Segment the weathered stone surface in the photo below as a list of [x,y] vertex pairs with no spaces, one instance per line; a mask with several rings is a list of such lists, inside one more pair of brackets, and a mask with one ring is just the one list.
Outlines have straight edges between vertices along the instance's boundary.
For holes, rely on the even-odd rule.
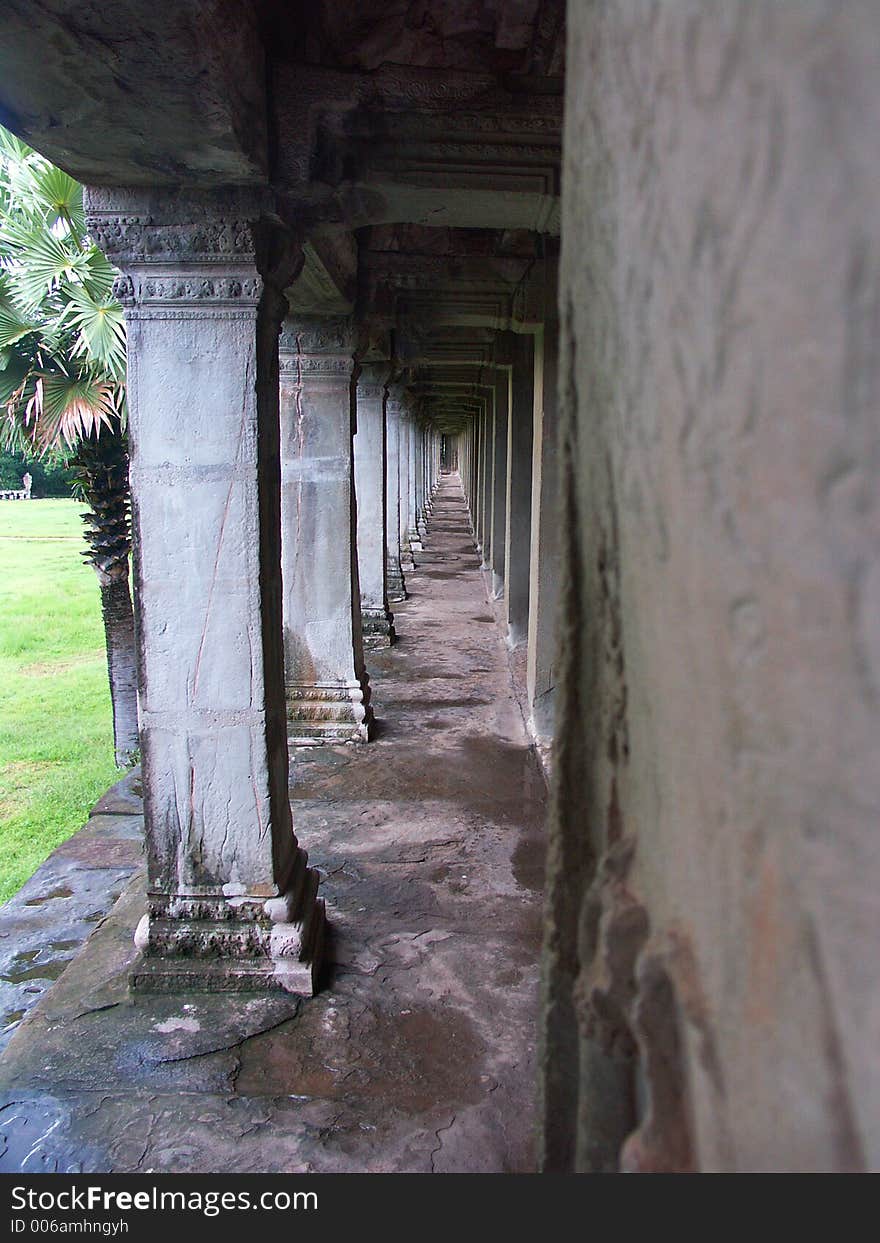
[[[447,500],[431,501],[438,434],[447,468],[459,469],[493,597],[480,623],[507,614],[517,701],[542,747],[555,731],[558,763],[543,1005],[542,1165],[549,1170],[856,1169],[880,1165],[876,890],[880,677],[876,390],[880,19],[875,4],[608,0],[569,7],[564,239],[558,311],[549,292],[559,230],[563,0],[431,0],[427,3],[288,6],[125,0],[117,7],[11,0],[0,9],[0,115],[79,176],[137,187],[91,194],[93,233],[126,270],[116,289],[129,307],[134,426],[148,469],[134,472],[150,586],[144,610],[149,838],[173,884],[150,892],[154,934],[195,962],[212,945],[253,959],[229,978],[267,971],[274,945],[298,970],[307,921],[292,918],[291,896],[315,893],[273,810],[284,796],[281,644],[276,633],[278,506],[275,419],[254,418],[254,368],[263,411],[273,402],[275,337],[254,309],[284,286],[293,313],[373,316],[395,351],[401,388],[388,419],[383,597],[361,601],[352,531],[349,384],[352,344],[341,328],[310,350],[289,338],[287,431],[304,439],[287,457],[289,591],[301,590],[287,635],[288,699],[304,739],[364,737],[370,710],[360,642],[386,627],[389,598],[419,610],[426,575],[454,584],[431,542]],[[401,1052],[403,1091],[417,1094],[427,1046],[471,1039],[468,1023],[414,1019],[416,1054],[408,1014],[347,1011],[345,1032],[369,1052],[333,1080],[336,1097],[270,1108],[295,1165],[337,1129],[337,1104],[379,1047]],[[369,1168],[423,1160],[447,1169],[464,1126],[431,1112],[455,1092],[437,1080],[427,1115],[400,1111],[381,1139],[351,1143]],[[113,1092],[76,1134],[96,1161],[174,1163],[153,1130],[89,1148],[126,1107]],[[426,791],[424,737],[410,754],[393,718],[383,722],[399,765],[361,782],[361,803],[384,792]],[[454,736],[447,713],[476,707],[444,654],[398,701],[444,700],[429,728]],[[319,432],[302,422],[303,371],[338,391]],[[502,751],[472,742],[453,758],[464,771],[477,751],[482,780],[510,777]],[[34,1108],[54,1135],[73,1137],[61,1095]],[[534,422],[522,360],[513,333],[536,336]],[[560,334],[559,441],[549,435],[555,321]],[[431,789],[461,803],[468,781],[438,765]],[[280,932],[261,903],[289,864]],[[315,799],[315,820],[350,839],[354,796],[333,821]],[[407,881],[376,885],[405,919],[413,896]],[[338,776],[356,757],[329,747],[309,757]],[[235,889],[242,867],[259,878],[249,893],[213,892],[201,872]],[[229,1160],[239,1135],[198,1149],[200,1162]],[[214,1085],[236,1079],[233,1053],[205,1070]],[[308,1079],[315,1069],[285,1046],[278,1063]],[[242,1134],[259,1133],[261,1113],[242,1102]],[[157,974],[163,987],[193,983],[179,966]],[[69,845],[82,863],[99,823]],[[270,1142],[257,1139],[241,1160],[255,1164]],[[159,1130],[175,1097],[156,1095]],[[555,611],[562,627],[558,662],[550,635]],[[138,393],[158,412],[154,423],[138,412]],[[129,842],[103,847],[124,864]]]
[[635,854],[628,885],[649,916],[650,934],[638,962],[630,1022],[638,1044],[645,1103],[632,1140],[592,1158],[613,1165],[738,1170],[856,1170],[880,1163],[880,1066],[878,1034],[878,902],[880,775],[876,662],[878,550],[876,379],[880,178],[874,152],[879,100],[880,12],[873,6],[693,3],[571,5],[560,305],[563,472],[563,660],[558,679],[556,808],[551,834],[544,1015],[544,1165],[557,1170],[581,1164],[577,1113],[586,1044],[575,1023],[575,984],[593,969],[582,931],[586,894],[616,838],[632,838]]
[[393,617],[389,609],[386,582],[387,537],[386,528],[386,427],[385,410],[386,388],[392,369],[388,362],[368,362],[361,364],[357,382],[357,428],[354,440],[355,489],[357,513],[357,553],[363,641],[367,647],[389,646],[394,640]]
[[284,592],[284,646],[288,731],[291,742],[310,744],[328,741],[367,742],[371,720],[369,682],[364,663],[354,517],[354,487],[352,453],[354,418],[352,382],[356,341],[353,322],[347,318],[321,319],[287,320],[280,344],[281,387],[282,561]]
[[[489,511],[491,528],[490,551],[492,594],[497,598],[503,598],[506,572],[506,508],[508,446],[511,396],[511,377],[509,367],[499,367],[496,374],[494,402],[493,439],[493,459],[487,466],[486,480],[488,485],[491,478],[491,507]],[[491,464],[491,476],[488,471]]]
[[399,490],[399,533],[401,566],[404,573],[415,570],[416,564],[413,554],[412,529],[411,519],[413,490],[412,473],[412,457],[411,444],[413,436],[411,411],[408,404],[399,406],[398,430]]
[[[143,862],[143,816],[138,814],[110,814],[104,811],[92,816],[85,827],[57,848],[17,893],[0,908],[0,1048],[4,1047],[26,1014],[53,985],[108,913],[131,875]],[[139,806],[140,801],[131,791],[133,781],[130,774],[99,801],[96,810],[112,805]]]
[[558,603],[560,573],[559,452],[557,382],[558,358],[558,322],[555,318],[555,273],[547,322],[535,336],[535,391],[528,624],[527,678],[529,729],[544,754],[548,754],[555,728],[554,709],[556,682]]
[[530,334],[514,337],[508,424],[506,476],[505,525],[505,563],[504,596],[508,643],[514,647],[525,641],[528,633],[532,487],[532,453],[534,430],[534,345]]
[[393,603],[405,600],[407,596],[402,566],[401,533],[401,487],[400,430],[401,408],[405,398],[402,384],[389,384],[386,402],[386,581],[388,602]]
[[[282,192],[291,220],[353,225],[399,221],[559,233],[563,0],[544,0],[537,10],[505,5],[494,11],[468,4],[453,16],[444,1],[416,19],[362,2],[346,11],[345,39],[334,29],[336,21],[310,9],[292,17],[283,4],[257,7],[242,0],[123,0],[111,10],[91,2],[72,7],[64,0],[46,0],[37,9],[22,0],[9,0],[0,14],[0,105],[5,123],[78,178],[92,185],[272,185]],[[336,277],[322,260],[315,267],[309,254],[300,310],[342,310],[327,304],[322,271]],[[351,33],[350,22],[371,31],[364,41]]]
[[[4,121],[42,153],[88,184],[128,185],[193,182],[209,185],[265,181],[267,160],[264,58],[254,6],[236,0],[156,0],[148,5],[136,0],[120,0],[112,6],[90,3],[72,6],[64,0],[45,0],[37,6],[25,0],[7,0],[0,18],[0,101]],[[146,115],[150,141],[144,141]]]
[[[228,987],[239,987],[238,959],[246,959],[249,971],[291,981],[290,961],[299,962],[297,984],[307,991],[313,968],[308,955],[320,948],[323,907],[315,898],[316,882],[293,835],[288,795],[281,625],[277,341],[284,304],[281,292],[302,262],[291,242],[260,214],[260,197],[243,191],[159,196],[130,190],[89,194],[89,227],[124,271],[116,287],[126,309],[129,348],[130,472],[137,547],[135,577],[139,619],[139,689],[148,870],[147,914],[137,930],[145,965],[133,975],[143,986],[202,973],[208,987],[221,987],[226,964]],[[278,946],[279,922],[287,928],[291,945]]]
[[92,810],[92,816],[105,815],[143,815],[142,778],[140,764],[133,768],[101,797]]
[[308,1172],[520,1172],[533,1168],[534,1023],[540,926],[544,785],[511,697],[504,644],[484,618],[485,602],[461,501],[441,491],[413,599],[401,609],[402,642],[373,658],[384,730],[370,748],[325,747],[295,752],[292,791],[297,823],[312,844],[332,910],[328,987],[307,1002],[281,995],[222,998],[201,993],[128,997],[125,976],[135,957],[130,934],[142,901],[135,885],[0,1059],[0,1167],[3,1171]]

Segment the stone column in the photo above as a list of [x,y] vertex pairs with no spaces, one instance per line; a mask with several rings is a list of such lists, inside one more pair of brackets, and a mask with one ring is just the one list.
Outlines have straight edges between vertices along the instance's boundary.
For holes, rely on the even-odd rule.
[[428,423],[425,428],[425,521],[429,518],[434,508],[434,461],[435,443],[434,426]]
[[419,521],[419,488],[418,481],[419,475],[418,444],[420,432],[417,414],[411,410],[408,421],[408,505],[409,521],[408,534],[411,553],[423,551],[422,536]]
[[480,421],[482,431],[483,451],[481,455],[479,486],[479,504],[482,552],[481,569],[489,570],[491,562],[492,529],[491,524],[491,507],[494,425],[494,413],[493,404],[484,400]]
[[357,428],[354,440],[355,488],[357,515],[357,548],[363,641],[366,648],[389,647],[394,640],[393,617],[388,607],[386,588],[386,492],[385,469],[386,447],[385,422],[385,394],[391,366],[386,362],[369,362],[361,366],[357,382]]
[[472,480],[470,506],[475,546],[478,553],[482,554],[485,535],[482,524],[481,487],[483,475],[483,465],[485,454],[485,431],[481,411],[475,410],[472,416],[474,454],[472,468]]
[[483,533],[481,529],[480,486],[482,471],[482,464],[485,446],[485,437],[479,411],[474,410],[471,417],[473,433],[472,437],[473,453],[471,468],[471,485],[470,506],[475,546],[478,552],[482,552]]
[[481,556],[480,568],[487,573],[491,573],[492,559],[492,491],[493,445],[495,445],[495,402],[486,399],[480,417],[484,433],[485,449],[482,461],[482,475],[480,483],[480,524],[482,529]]
[[470,471],[471,478],[470,493],[470,507],[475,540],[478,550],[482,551],[479,536],[479,508],[478,504],[480,472],[480,465],[485,442],[479,420],[475,412],[470,423],[472,428]]
[[386,402],[386,571],[387,597],[389,602],[404,601],[407,597],[404,577],[401,562],[400,473],[400,425],[403,396],[401,385],[393,384],[388,387]]
[[490,450],[490,442],[485,411],[481,411],[476,417],[478,437],[478,453],[475,465],[475,490],[476,528],[478,532],[478,549],[484,557],[488,538],[486,500],[487,457]]
[[556,626],[559,572],[559,538],[560,516],[558,512],[557,409],[556,381],[558,353],[558,320],[546,321],[535,337],[534,434],[533,444],[530,590],[528,636],[527,683],[531,731],[538,741],[548,742],[553,738],[556,644]]
[[506,507],[508,430],[510,399],[510,367],[499,367],[496,373],[495,394],[494,438],[492,463],[491,528],[491,562],[493,595],[498,600],[504,593],[506,546]]
[[463,491],[467,502],[467,508],[472,532],[476,541],[476,523],[475,519],[476,511],[474,501],[476,474],[476,462],[478,454],[478,429],[476,415],[469,418],[467,430],[463,438],[464,455],[459,467]]
[[[259,201],[242,191],[204,195],[99,189],[86,196],[90,233],[123,272],[115,287],[127,317],[130,474],[135,532],[135,587],[139,626],[139,678],[147,871],[147,911],[134,937],[142,952],[131,971],[131,986],[142,991],[281,989],[311,994],[323,938],[323,905],[316,897],[318,879],[294,837],[289,800],[281,619],[280,510],[277,338],[285,303],[280,292],[295,272],[294,252],[279,234],[270,247]],[[260,271],[255,257],[272,251],[276,267]]]
[[372,718],[368,680],[364,664],[354,518],[352,443],[354,416],[353,377],[354,329],[349,319],[301,319],[286,321],[281,340],[282,560],[284,592],[284,637],[288,730],[292,743],[367,742]]
[[399,523],[401,564],[404,572],[415,570],[411,533],[412,528],[411,511],[411,456],[410,443],[412,430],[410,412],[405,402],[399,406],[398,438],[399,486]]
[[426,522],[424,476],[424,460],[425,428],[423,420],[417,419],[414,425],[415,437],[414,441],[415,481],[414,497],[416,517],[416,528],[421,542],[425,539],[426,532]]
[[527,639],[528,623],[530,565],[532,458],[534,409],[533,339],[531,335],[517,335],[514,339],[510,406],[508,422],[505,607],[509,644],[514,647]]
[[431,441],[432,432],[430,420],[426,419],[423,424],[421,441],[422,451],[422,469],[421,473],[422,485],[422,516],[426,534],[427,526],[432,507],[431,498],[430,477]]

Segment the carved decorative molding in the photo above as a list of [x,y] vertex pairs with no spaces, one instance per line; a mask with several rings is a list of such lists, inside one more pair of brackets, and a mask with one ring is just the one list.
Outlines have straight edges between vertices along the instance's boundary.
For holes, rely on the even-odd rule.
[[286,381],[301,385],[305,378],[313,382],[349,382],[354,372],[357,337],[356,325],[350,317],[329,317],[325,318],[286,320],[282,329],[279,346],[279,368],[281,377]]
[[333,317],[331,318],[286,320],[282,329],[279,346],[281,354],[292,354],[300,356],[343,354],[353,355],[357,345],[357,336],[355,324],[349,317]]
[[399,417],[404,407],[409,399],[407,386],[399,382],[395,382],[387,386],[386,412]]
[[[144,312],[161,310],[165,319],[174,308],[200,308],[205,311],[256,307],[265,285],[256,265],[263,219],[270,206],[259,193],[236,189],[197,194],[167,191],[88,188],[86,195],[86,215],[89,234],[121,272],[114,285],[114,293],[127,308]],[[282,282],[293,267],[289,262],[278,274]]]
[[87,220],[89,234],[106,255],[121,261],[152,263],[178,259],[188,262],[221,262],[232,257],[252,257],[256,251],[250,222],[242,219],[217,219],[183,223],[158,221],[150,215],[132,216],[90,209]]
[[230,189],[199,193],[157,191],[146,188],[124,189],[90,186],[86,192],[86,215],[89,234],[107,255],[122,266],[132,262],[159,263],[164,261],[207,262],[252,257],[255,252],[254,223],[272,207],[263,195],[247,189]]
[[242,270],[233,275],[225,274],[221,276],[214,270],[192,272],[184,276],[178,274],[148,275],[136,272],[132,275],[124,274],[114,283],[114,292],[124,306],[137,305],[144,307],[173,305],[177,306],[210,304],[231,305],[258,304],[264,286],[260,277]]
[[495,75],[442,69],[386,65],[371,74],[347,72],[332,68],[277,63],[274,67],[273,96],[277,101],[281,131],[278,146],[280,176],[286,180],[304,182],[308,180],[316,132],[321,125],[342,129],[346,115],[361,109],[371,110],[406,105],[417,111],[440,111],[470,100],[502,110],[510,104],[512,96],[498,86]]
[[307,376],[331,379],[341,378],[348,382],[354,370],[354,361],[352,357],[345,355],[314,356],[293,354],[279,357],[279,372],[282,377],[295,379]]
[[391,363],[387,358],[381,360],[361,361],[357,384],[357,398],[368,400],[382,399],[385,394],[387,385],[393,373]]

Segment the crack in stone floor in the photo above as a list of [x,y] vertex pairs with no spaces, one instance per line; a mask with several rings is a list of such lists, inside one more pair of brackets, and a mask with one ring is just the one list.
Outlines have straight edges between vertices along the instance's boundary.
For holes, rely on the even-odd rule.
[[542,899],[544,780],[523,728],[500,632],[486,626],[487,602],[459,485],[444,476],[417,569],[407,577],[411,597],[395,611],[400,643],[369,658],[378,736],[370,745],[299,749],[290,768],[295,831],[321,873],[331,930],[323,991],[312,1000],[196,995],[129,999],[121,970],[131,958],[130,931],[140,908],[140,881],[134,884],[89,945],[19,1028],[0,1064],[0,1169],[89,1171],[519,1171],[533,1169],[535,1038]]

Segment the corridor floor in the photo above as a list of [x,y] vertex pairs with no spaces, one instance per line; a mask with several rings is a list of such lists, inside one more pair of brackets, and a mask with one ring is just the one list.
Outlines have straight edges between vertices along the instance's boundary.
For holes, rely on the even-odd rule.
[[118,1171],[525,1171],[533,1168],[534,1058],[543,854],[544,786],[513,691],[506,649],[487,603],[458,480],[444,477],[417,570],[408,576],[409,598],[394,615],[400,642],[369,659],[377,736],[368,746],[300,748],[292,763],[291,786],[296,832],[321,873],[331,930],[324,990],[313,999],[184,996],[129,999],[123,971],[132,956],[130,933],[142,898],[136,882],[50,992],[23,1021],[0,1063],[0,1169]]

